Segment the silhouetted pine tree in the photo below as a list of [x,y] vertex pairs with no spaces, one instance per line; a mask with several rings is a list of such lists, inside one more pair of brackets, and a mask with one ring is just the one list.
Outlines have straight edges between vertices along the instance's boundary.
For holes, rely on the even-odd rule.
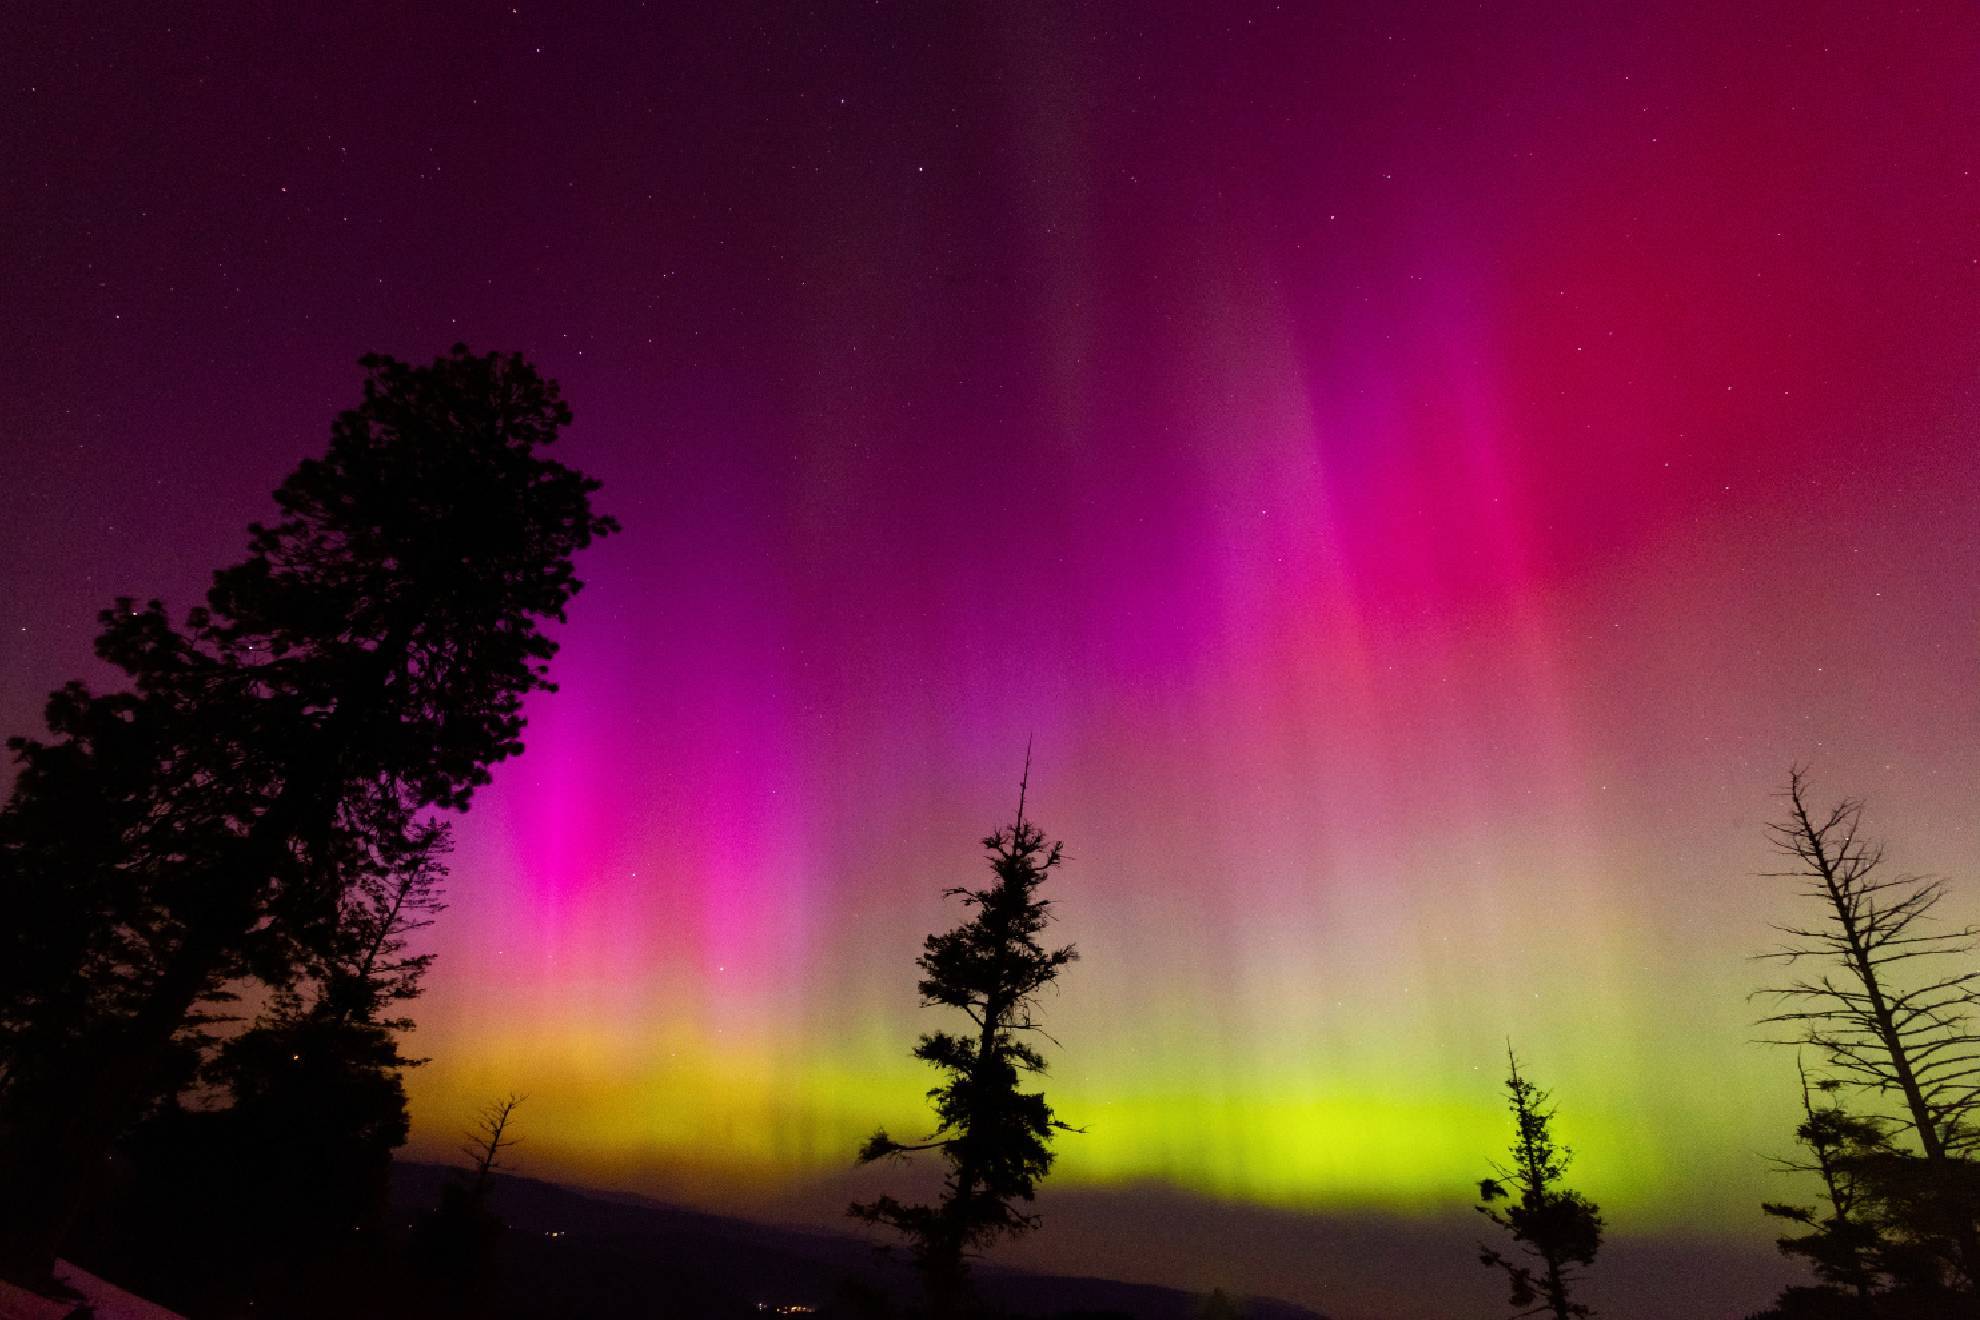
[[433,955],[407,953],[408,937],[427,926],[443,906],[439,894],[449,833],[444,823],[429,823],[358,866],[343,894],[336,922],[316,951],[310,984],[285,987],[253,1027],[221,1045],[208,1076],[224,1088],[231,1105],[214,1117],[228,1124],[247,1169],[279,1170],[277,1181],[247,1188],[249,1205],[280,1204],[282,1188],[308,1187],[307,1204],[290,1213],[288,1256],[304,1258],[327,1241],[378,1227],[388,1192],[391,1153],[405,1141],[409,1127],[402,1072],[421,1062],[404,1054],[398,1037],[414,1024],[397,1009],[418,997]]
[[[391,1156],[409,1131],[403,1070],[419,1062],[403,1054],[398,1035],[413,1025],[398,1010],[417,995],[431,955],[407,953],[407,940],[438,911],[447,830],[437,822],[350,879],[336,926],[307,975],[273,993],[248,1029],[225,1037],[183,1091],[158,1107],[116,1148],[124,1174],[73,1249],[90,1255],[147,1292],[192,1313],[232,1313],[247,1308],[287,1315],[346,1314],[364,1279],[389,1265],[384,1247]],[[226,1240],[237,1263],[226,1271],[212,1271],[208,1254],[215,1239]]]
[[[1779,1161],[1785,1172],[1817,1174],[1822,1190],[1823,1204],[1813,1207],[1774,1202],[1763,1203],[1764,1213],[1807,1230],[1777,1239],[1781,1252],[1806,1259],[1829,1290],[1855,1300],[1855,1314],[1871,1315],[1870,1298],[1886,1280],[1892,1247],[1868,1174],[1873,1161],[1892,1153],[1884,1124],[1873,1117],[1851,1114],[1833,1099],[1838,1084],[1829,1079],[1811,1085],[1804,1070],[1801,1075],[1803,1116],[1795,1135],[1807,1153],[1807,1159]],[[1816,1090],[1828,1097],[1827,1103],[1815,1104]]]
[[[1921,1224],[1916,1194],[1925,1165],[1920,1157],[1893,1148],[1888,1121],[1849,1112],[1833,1099],[1839,1085],[1831,1080],[1810,1084],[1803,1075],[1804,1120],[1796,1129],[1808,1159],[1781,1161],[1784,1170],[1819,1175],[1823,1201],[1815,1207],[1766,1202],[1765,1213],[1808,1230],[1778,1239],[1782,1252],[1808,1260],[1821,1282],[1815,1286],[1795,1285],[1783,1290],[1766,1320],[1936,1320],[1957,1313],[1959,1300],[1944,1284],[1949,1246],[1942,1235]],[[1816,1091],[1830,1098],[1818,1105]]]
[[[225,1239],[241,1261],[241,1282],[258,1291],[331,1275],[359,1244],[375,1242],[385,1224],[392,1152],[407,1138],[410,1123],[400,1070],[404,1062],[392,1033],[375,1022],[346,1020],[292,1001],[222,1047],[208,1072],[229,1102],[223,1109],[178,1111],[173,1122],[145,1125],[133,1140],[138,1152],[165,1156],[165,1166],[147,1170],[155,1184],[154,1205],[169,1213],[178,1190],[167,1175],[191,1154],[204,1159],[212,1221],[232,1225]],[[181,1263],[200,1273],[209,1268],[196,1252]]]
[[[217,574],[206,603],[175,628],[158,602],[106,611],[97,653],[130,675],[130,692],[100,697],[72,684],[49,702],[50,741],[14,740],[22,774],[0,820],[0,904],[47,925],[49,947],[0,972],[0,1045],[6,1049],[0,1148],[0,1273],[42,1279],[105,1151],[156,1096],[176,1085],[180,1037],[215,993],[245,975],[284,989],[336,959],[350,889],[421,838],[435,809],[464,809],[494,763],[520,751],[523,699],[543,687],[555,645],[543,632],[579,588],[571,557],[616,524],[591,511],[595,481],[540,454],[570,418],[556,388],[520,358],[456,350],[424,368],[368,356],[363,402],[337,418],[326,457],[304,461],[277,490],[278,522],[252,526],[249,557]],[[37,935],[15,931],[0,952],[20,954]],[[65,829],[101,813],[83,837]]]
[[1486,1245],[1479,1248],[1481,1264],[1505,1273],[1510,1286],[1509,1303],[1519,1309],[1517,1316],[1552,1315],[1557,1320],[1594,1315],[1589,1307],[1572,1299],[1573,1286],[1583,1277],[1577,1267],[1591,1264],[1601,1244],[1602,1220],[1596,1205],[1563,1184],[1572,1151],[1553,1142],[1550,1129],[1555,1111],[1547,1106],[1549,1094],[1528,1082],[1519,1071],[1516,1056],[1509,1046],[1506,1088],[1516,1130],[1509,1163],[1492,1162],[1494,1176],[1479,1181],[1479,1212],[1509,1233],[1524,1259],[1516,1259]]
[[334,926],[311,952],[310,972],[315,997],[313,1012],[345,1023],[371,1023],[391,1032],[410,1032],[414,1022],[399,1009],[420,996],[433,954],[408,952],[410,937],[427,928],[445,907],[441,890],[448,873],[443,859],[451,850],[451,828],[444,822],[428,821],[402,836],[378,839],[380,851],[363,859],[347,874]]
[[[1980,974],[1971,964],[1977,935],[1973,928],[1931,929],[1931,917],[1945,895],[1944,881],[1883,874],[1883,847],[1861,835],[1861,801],[1847,798],[1824,812],[1809,806],[1805,773],[1797,766],[1789,775],[1787,816],[1769,827],[1776,846],[1794,865],[1776,876],[1801,881],[1798,893],[1820,912],[1813,924],[1777,927],[1789,939],[1781,948],[1760,956],[1812,972],[1755,992],[1785,1005],[1762,1023],[1795,1030],[1783,1043],[1816,1047],[1836,1079],[1894,1103],[1893,1135],[1912,1134],[1922,1158],[1916,1169],[1894,1156],[1883,1161],[1882,1200],[1900,1210],[1915,1244],[1942,1243],[1948,1280],[1970,1295],[1980,1274],[1980,1168],[1972,1161],[1980,1136],[1971,1119],[1980,1103],[1980,1040],[1970,1021]],[[1964,1314],[1980,1314],[1970,1299],[1958,1309]]]
[[924,1004],[959,1009],[974,1026],[966,1035],[939,1031],[921,1036],[913,1055],[940,1070],[947,1079],[929,1093],[939,1123],[922,1143],[899,1143],[881,1129],[858,1153],[862,1163],[929,1150],[939,1151],[949,1165],[941,1198],[934,1204],[905,1205],[891,1196],[850,1206],[852,1216],[894,1229],[908,1240],[925,1282],[931,1313],[942,1320],[962,1312],[967,1294],[967,1258],[999,1236],[1016,1235],[1037,1227],[1037,1217],[1022,1208],[1052,1165],[1051,1133],[1073,1129],[1056,1119],[1041,1093],[1020,1090],[1020,1074],[1045,1072],[1044,1059],[1020,1034],[1041,1031],[1034,1015],[1036,997],[1077,955],[1071,945],[1049,950],[1040,943],[1053,905],[1038,892],[1062,858],[1062,844],[1046,844],[1043,832],[1025,818],[1022,784],[1016,821],[984,840],[996,881],[985,889],[955,888],[945,891],[975,911],[971,919],[950,931],[928,937],[917,963],[924,974],[918,986]]

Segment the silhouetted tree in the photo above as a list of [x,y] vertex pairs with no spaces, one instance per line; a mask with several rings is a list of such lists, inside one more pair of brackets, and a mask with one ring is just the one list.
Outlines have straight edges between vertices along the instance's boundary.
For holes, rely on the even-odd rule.
[[[285,1314],[337,1314],[363,1276],[386,1265],[382,1251],[392,1155],[409,1131],[403,1071],[419,1061],[405,1057],[398,1036],[413,1024],[396,1010],[417,995],[431,956],[407,953],[407,940],[438,911],[447,830],[437,822],[381,862],[350,877],[335,928],[316,951],[309,974],[274,992],[248,1029],[226,1036],[184,1087],[138,1125],[117,1147],[125,1173],[78,1249],[95,1252],[144,1289],[196,1313],[226,1313],[248,1305]],[[225,1272],[210,1270],[207,1243],[225,1239],[238,1263]]]
[[513,1132],[516,1111],[527,1097],[512,1093],[483,1107],[461,1152],[470,1160],[464,1176],[455,1176],[442,1185],[440,1203],[421,1225],[413,1249],[423,1268],[447,1290],[441,1304],[472,1307],[486,1285],[495,1245],[507,1228],[506,1222],[490,1205],[492,1174],[512,1168],[502,1157],[522,1141]]
[[485,1202],[490,1178],[495,1172],[512,1168],[502,1160],[503,1152],[521,1144],[521,1139],[510,1132],[515,1112],[527,1097],[511,1093],[483,1108],[468,1142],[461,1151],[471,1159],[471,1177],[468,1183],[470,1195],[477,1204]]
[[[129,840],[153,826],[155,785],[168,774],[175,759],[180,712],[156,693],[93,694],[74,682],[50,696],[45,718],[57,741],[8,740],[19,770],[7,803],[0,810],[0,890],[9,918],[0,924],[0,1136],[24,1107],[7,1103],[26,1090],[46,1095],[59,1073],[86,1049],[93,1029],[136,1010],[157,948],[169,938],[165,914],[145,897],[152,877],[131,864]],[[188,820],[180,822],[176,850],[188,855],[215,827]],[[160,1071],[181,1079],[193,1065],[183,1057]]]
[[1510,1286],[1509,1303],[1521,1309],[1516,1316],[1552,1315],[1557,1320],[1594,1315],[1589,1307],[1572,1299],[1573,1286],[1583,1277],[1577,1267],[1591,1265],[1601,1244],[1603,1222],[1596,1205],[1563,1184],[1572,1152],[1554,1142],[1550,1130],[1555,1111],[1546,1104],[1550,1095],[1522,1077],[1514,1052],[1508,1047],[1508,1105],[1515,1121],[1515,1140],[1509,1149],[1510,1163],[1492,1162],[1494,1176],[1479,1181],[1480,1213],[1510,1233],[1524,1259],[1516,1259],[1486,1245],[1479,1248],[1481,1264],[1505,1273]]
[[1246,1313],[1244,1308],[1219,1287],[1199,1300],[1194,1310],[1195,1320],[1243,1320]]
[[947,1077],[928,1094],[938,1119],[936,1130],[921,1143],[899,1143],[882,1130],[870,1137],[858,1155],[861,1163],[933,1149],[949,1164],[941,1198],[934,1204],[904,1204],[890,1196],[850,1206],[852,1216],[894,1229],[907,1239],[923,1275],[932,1314],[943,1318],[960,1313],[967,1293],[967,1258],[1000,1236],[1016,1235],[1037,1227],[1037,1217],[1023,1209],[1053,1162],[1051,1134],[1072,1129],[1056,1119],[1041,1093],[1020,1090],[1020,1074],[1045,1072],[1044,1058],[1021,1034],[1041,1032],[1034,1010],[1037,997],[1077,955],[1071,945],[1048,950],[1039,940],[1052,918],[1051,902],[1038,892],[1062,859],[1062,847],[1025,818],[1023,784],[1015,823],[984,840],[996,881],[985,889],[953,888],[944,892],[975,910],[971,920],[947,932],[928,936],[917,964],[924,974],[918,985],[924,1005],[959,1009],[974,1025],[967,1035],[940,1031],[923,1035],[912,1053]]
[[[616,526],[590,509],[596,482],[540,454],[570,418],[556,388],[520,358],[456,350],[424,368],[369,356],[362,403],[337,418],[326,457],[304,461],[276,491],[280,520],[252,527],[248,558],[216,575],[206,603],[176,628],[158,603],[107,610],[96,650],[131,677],[131,691],[100,697],[72,684],[49,702],[50,741],[14,740],[22,774],[0,819],[0,903],[47,920],[55,951],[0,974],[0,1043],[6,1050],[0,1151],[0,1273],[42,1279],[105,1150],[171,1084],[180,1036],[229,981],[255,976],[280,990],[335,960],[350,891],[418,845],[436,809],[464,809],[494,763],[521,751],[522,702],[546,680],[555,645],[543,632],[579,588],[572,555]],[[67,837],[63,828],[101,807],[94,838]]]
[[[312,952],[308,970],[314,982],[315,1012],[346,1023],[373,1023],[389,1032],[409,1032],[415,1024],[398,1008],[419,997],[434,954],[408,952],[410,937],[429,926],[445,907],[441,889],[448,873],[442,858],[451,850],[451,830],[445,822],[427,821],[400,838],[380,839],[381,853],[363,859],[346,875],[335,923]],[[402,1067],[417,1061],[401,1060]]]
[[[209,1075],[224,1087],[232,1104],[224,1113],[250,1165],[280,1171],[250,1204],[281,1204],[280,1187],[309,1187],[308,1206],[291,1216],[325,1239],[376,1226],[386,1205],[391,1153],[405,1141],[409,1127],[402,1072],[421,1061],[404,1054],[398,1035],[413,1028],[411,1019],[392,1010],[418,997],[432,954],[408,954],[407,940],[444,907],[438,894],[448,836],[445,824],[428,823],[349,876],[334,928],[316,951],[311,984],[284,987],[256,1025],[221,1045]],[[290,1254],[307,1255],[311,1236],[297,1230]]]
[[[1861,834],[1862,802],[1847,798],[1823,812],[1810,806],[1805,773],[1797,766],[1790,774],[1786,817],[1769,827],[1774,843],[1793,868],[1770,874],[1800,882],[1798,894],[1815,905],[1820,915],[1810,924],[1777,926],[1788,941],[1762,957],[1808,972],[1756,992],[1784,1006],[1761,1022],[1795,1032],[1780,1043],[1815,1046],[1835,1078],[1896,1103],[1895,1133],[1910,1132],[1924,1161],[1915,1178],[1899,1164],[1891,1168],[1906,1175],[1885,1192],[1909,1205],[1915,1228],[1948,1243],[1947,1255],[1969,1293],[1980,1273],[1979,1207],[1971,1158],[1980,1139],[1970,1119],[1980,1100],[1980,1038],[1969,1023],[1980,973],[1970,965],[1978,932],[1968,927],[1934,931],[1930,919],[1945,895],[1944,881],[1883,874],[1884,848]],[[1957,958],[1949,969],[1937,960]]]
[[1961,1300],[1945,1284],[1954,1251],[1941,1226],[1932,1223],[1932,1201],[1922,1193],[1932,1185],[1923,1157],[1897,1149],[1890,1140],[1891,1122],[1876,1116],[1851,1113],[1835,1098],[1842,1086],[1832,1079],[1811,1082],[1802,1074],[1803,1120],[1795,1130],[1807,1158],[1778,1161],[1784,1171],[1817,1174],[1822,1195],[1817,1206],[1765,1203],[1762,1208],[1769,1215],[1807,1230],[1778,1239],[1782,1252],[1808,1260],[1821,1283],[1786,1287],[1766,1316],[1770,1320],[1930,1320],[1957,1313]]
[[[1857,1300],[1859,1314],[1870,1315],[1870,1297],[1879,1285],[1889,1244],[1866,1175],[1869,1160],[1890,1152],[1884,1124],[1873,1117],[1851,1114],[1832,1098],[1838,1086],[1832,1079],[1810,1084],[1804,1069],[1801,1073],[1803,1117],[1795,1135],[1808,1154],[1806,1159],[1779,1161],[1783,1171],[1818,1175],[1824,1201],[1818,1208],[1775,1202],[1762,1203],[1763,1212],[1807,1230],[1777,1239],[1781,1252],[1807,1259],[1819,1279]],[[1813,1094],[1819,1090],[1830,1099],[1818,1107]]]
[[[404,1063],[392,1033],[374,1022],[349,1020],[292,1003],[224,1044],[209,1071],[229,1102],[223,1109],[168,1111],[176,1120],[139,1129],[138,1151],[164,1152],[169,1163],[151,1179],[198,1153],[208,1164],[199,1174],[209,1188],[208,1211],[232,1227],[226,1239],[242,1259],[281,1274],[311,1275],[345,1251],[354,1234],[377,1234],[386,1212],[392,1152],[407,1139],[409,1120],[400,1069]],[[161,1212],[172,1204],[169,1183],[155,1198]]]

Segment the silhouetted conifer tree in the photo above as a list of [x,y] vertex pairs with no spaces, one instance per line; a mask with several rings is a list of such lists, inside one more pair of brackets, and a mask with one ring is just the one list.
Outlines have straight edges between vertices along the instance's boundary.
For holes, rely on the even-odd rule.
[[[252,527],[248,558],[216,575],[206,603],[176,628],[158,603],[107,610],[97,652],[131,677],[130,691],[101,697],[72,684],[49,702],[50,741],[14,740],[22,774],[0,819],[0,903],[47,923],[49,947],[0,972],[0,1044],[5,1050],[0,1146],[0,1273],[42,1279],[105,1150],[174,1079],[179,1038],[215,994],[245,975],[282,989],[339,960],[350,892],[421,840],[435,809],[464,809],[494,763],[521,751],[522,701],[546,680],[555,645],[543,632],[579,588],[572,555],[616,526],[590,509],[596,482],[540,453],[570,418],[556,388],[520,358],[456,350],[424,368],[368,356],[363,402],[337,418],[326,456],[304,461],[276,492],[279,520]],[[364,1000],[378,989],[347,981],[331,985],[332,1015],[356,1021],[339,996]],[[16,930],[0,952],[21,954],[37,935]]]
[[1929,1168],[1920,1156],[1899,1150],[1891,1143],[1892,1122],[1876,1116],[1851,1113],[1835,1099],[1842,1085],[1830,1078],[1812,1083],[1802,1074],[1803,1120],[1795,1130],[1807,1157],[1778,1162],[1785,1171],[1818,1175],[1822,1201],[1812,1206],[1765,1202],[1764,1213],[1807,1230],[1778,1238],[1781,1251],[1808,1261],[1821,1283],[1786,1287],[1763,1320],[1939,1320],[1959,1313],[1963,1301],[1947,1284],[1955,1249],[1934,1217]]
[[908,1241],[923,1275],[932,1314],[942,1319],[960,1313],[966,1298],[968,1257],[1000,1236],[1016,1235],[1037,1227],[1037,1217],[1023,1209],[1053,1162],[1052,1132],[1074,1130],[1056,1119],[1041,1093],[1020,1090],[1021,1073],[1043,1074],[1045,1060],[1021,1034],[1042,1031],[1034,1015],[1037,997],[1077,955],[1071,945],[1048,950],[1039,940],[1052,918],[1051,903],[1039,890],[1062,859],[1062,844],[1046,844],[1043,832],[1025,818],[1022,784],[1016,821],[984,840],[996,881],[984,889],[954,888],[944,891],[975,911],[970,920],[947,932],[929,936],[917,963],[924,974],[918,986],[924,1005],[959,1009],[974,1025],[966,1035],[940,1031],[923,1035],[913,1053],[947,1078],[929,1093],[939,1125],[922,1143],[899,1143],[881,1129],[868,1140],[857,1157],[862,1163],[929,1150],[939,1151],[949,1166],[938,1203],[907,1205],[890,1196],[850,1206],[852,1216],[897,1230]]
[[[1886,1277],[1892,1247],[1868,1176],[1873,1161],[1892,1153],[1883,1122],[1874,1118],[1850,1113],[1833,1099],[1838,1084],[1830,1080],[1811,1084],[1803,1070],[1801,1078],[1804,1117],[1795,1132],[1808,1158],[1779,1162],[1786,1172],[1817,1174],[1822,1191],[1823,1204],[1813,1207],[1774,1202],[1763,1203],[1763,1212],[1807,1230],[1777,1239],[1781,1252],[1808,1260],[1818,1277],[1835,1292],[1854,1299],[1856,1314],[1871,1315],[1870,1298]],[[1818,1106],[1813,1096],[1818,1090],[1828,1099]]]
[[392,1152],[405,1141],[410,1126],[400,1070],[405,1062],[391,1031],[372,1021],[346,1019],[292,1002],[221,1047],[210,1072],[230,1100],[227,1108],[190,1115],[217,1130],[207,1147],[232,1166],[226,1216],[240,1227],[229,1241],[250,1260],[279,1262],[286,1271],[302,1271],[340,1252],[354,1233],[377,1233],[386,1207]]
[[[1980,1273],[1980,1188],[1973,1159],[1980,1136],[1971,1119],[1980,1101],[1980,1038],[1970,1024],[1980,972],[1971,966],[1977,933],[1971,928],[1932,930],[1931,919],[1946,893],[1943,881],[1883,874],[1884,848],[1861,835],[1861,801],[1847,798],[1823,812],[1809,805],[1806,776],[1798,766],[1789,775],[1787,815],[1769,827],[1777,849],[1794,864],[1776,876],[1800,881],[1798,892],[1820,912],[1811,924],[1779,926],[1788,942],[1761,957],[1811,971],[1755,993],[1784,1005],[1762,1023],[1794,1029],[1784,1043],[1814,1046],[1836,1079],[1894,1103],[1894,1134],[1911,1133],[1923,1163],[1916,1171],[1894,1159],[1884,1161],[1884,1199],[1903,1208],[1912,1232],[1942,1242],[1955,1281],[1970,1294]],[[1961,1312],[1977,1313],[1970,1300]]]
[[232,1103],[223,1114],[250,1165],[283,1171],[250,1204],[277,1205],[281,1186],[309,1187],[308,1206],[297,1214],[289,1254],[304,1257],[312,1247],[303,1225],[314,1226],[320,1239],[376,1228],[386,1205],[391,1153],[405,1141],[409,1127],[402,1071],[421,1062],[404,1054],[398,1037],[414,1023],[394,1010],[418,997],[433,955],[407,953],[408,939],[445,906],[438,896],[449,832],[443,823],[430,823],[401,839],[382,841],[383,854],[365,859],[348,879],[335,924],[314,952],[311,984],[284,987],[255,1026],[222,1044],[209,1075],[224,1087]]
[[1596,1205],[1563,1184],[1572,1151],[1555,1143],[1550,1130],[1555,1111],[1547,1106],[1549,1094],[1528,1082],[1519,1071],[1516,1056],[1509,1047],[1506,1087],[1516,1130],[1509,1163],[1493,1162],[1494,1176],[1479,1181],[1479,1212],[1509,1233],[1524,1259],[1512,1258],[1494,1248],[1480,1245],[1480,1263],[1504,1273],[1510,1285],[1509,1300],[1520,1316],[1550,1315],[1560,1320],[1594,1315],[1589,1307],[1572,1299],[1573,1287],[1583,1276],[1577,1267],[1591,1265],[1600,1246],[1603,1222]]
[[[359,1292],[358,1279],[384,1267],[391,1156],[409,1131],[402,1070],[419,1062],[403,1054],[398,1035],[413,1025],[398,1009],[417,995],[431,955],[408,953],[406,941],[438,911],[447,829],[437,822],[350,879],[334,931],[315,953],[309,974],[274,992],[248,1029],[224,1037],[179,1096],[168,1098],[117,1146],[124,1173],[95,1222],[95,1241],[81,1243],[145,1290],[195,1313],[229,1313],[248,1305],[285,1314],[335,1314]],[[211,1270],[208,1244],[224,1239],[238,1264],[226,1271]]]
[[408,952],[410,937],[430,926],[445,906],[441,891],[448,872],[443,859],[451,849],[451,830],[445,822],[428,821],[398,838],[380,838],[380,852],[360,860],[346,876],[335,924],[312,951],[309,966],[315,997],[313,1012],[347,1023],[371,1023],[391,1032],[410,1032],[414,1022],[399,1009],[420,996],[433,954]]

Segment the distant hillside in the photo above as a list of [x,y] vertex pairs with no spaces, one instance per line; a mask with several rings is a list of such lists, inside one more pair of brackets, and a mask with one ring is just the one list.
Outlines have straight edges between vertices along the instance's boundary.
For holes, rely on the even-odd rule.
[[[905,1265],[881,1258],[868,1242],[849,1235],[776,1227],[679,1208],[640,1198],[588,1193],[530,1179],[497,1175],[494,1204],[512,1226],[502,1248],[501,1316],[508,1320],[545,1316],[564,1320],[625,1320],[656,1316],[757,1317],[786,1308],[808,1308],[823,1318],[895,1315],[913,1295],[913,1281]],[[1132,1317],[1136,1320],[1193,1320],[1201,1299],[1176,1289],[1090,1278],[1038,1275],[983,1266],[978,1271],[980,1292],[988,1303],[1014,1317]],[[453,1172],[441,1166],[406,1162],[395,1165],[394,1198],[407,1223],[437,1202],[440,1186]],[[1309,1309],[1274,1299],[1250,1299],[1243,1313],[1255,1320],[1325,1320]]]

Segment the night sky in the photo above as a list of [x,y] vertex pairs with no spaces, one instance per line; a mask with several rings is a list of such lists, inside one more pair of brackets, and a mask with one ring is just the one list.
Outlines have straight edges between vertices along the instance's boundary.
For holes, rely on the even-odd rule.
[[1470,1260],[1469,1195],[1508,1131],[1497,1083],[1509,1035],[1557,1099],[1580,1181],[1613,1226],[1604,1313],[1631,1317],[1632,1281],[1684,1267],[1715,1315],[1757,1309],[1791,1274],[1756,1203],[1794,1190],[1764,1162],[1791,1142],[1794,1059],[1749,1043],[1767,922],[1787,915],[1761,831],[1791,761],[1809,761],[1821,794],[1863,793],[1899,868],[1955,875],[1963,916],[1980,905],[1980,19],[1969,5],[1271,5],[1169,5],[373,5],[47,6],[11,14],[0,49],[0,347],[10,367],[0,429],[0,729],[30,731],[45,691],[93,668],[94,611],[123,592],[190,605],[359,385],[358,354],[520,348],[562,382],[578,416],[561,456],[597,475],[625,532],[595,548],[528,745],[466,816],[413,1052],[414,1152],[444,1154],[480,1102],[525,1091],[525,1172],[757,1214],[831,1222],[865,1132],[923,1125],[913,959],[949,884],[982,878],[976,840],[1009,815],[1028,739],[1033,815],[1068,844],[1059,928],[1084,954],[1052,1001],[1054,1105],[1075,1124],[1043,1202],[1048,1227],[1006,1259],[1189,1285],[1268,1289],[1348,1317],[1484,1313],[1500,1292]]

